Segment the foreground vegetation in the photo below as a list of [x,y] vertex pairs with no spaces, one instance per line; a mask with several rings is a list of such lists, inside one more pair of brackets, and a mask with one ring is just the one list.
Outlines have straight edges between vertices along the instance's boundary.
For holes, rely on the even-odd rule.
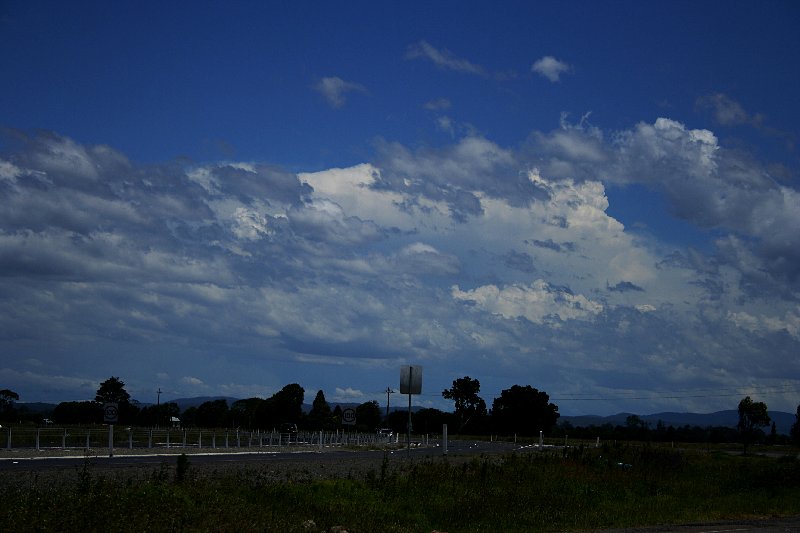
[[795,455],[778,458],[687,451],[625,445],[595,449],[574,448],[551,455],[538,453],[480,457],[473,459],[443,458],[401,463],[395,469],[386,458],[369,471],[321,480],[288,472],[278,480],[255,468],[213,473],[194,470],[186,456],[141,478],[114,478],[87,465],[63,475],[58,483],[32,478],[11,484],[4,481],[0,490],[0,522],[7,531],[327,531],[337,525],[348,531],[563,531],[800,514],[800,464]]

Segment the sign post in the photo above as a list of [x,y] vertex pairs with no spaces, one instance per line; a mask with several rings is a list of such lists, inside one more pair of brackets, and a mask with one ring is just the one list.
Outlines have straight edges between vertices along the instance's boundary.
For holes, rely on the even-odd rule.
[[103,408],[104,418],[104,422],[109,424],[109,457],[113,457],[113,440],[114,438],[113,433],[114,425],[118,420],[118,403],[114,402],[109,402],[104,404]]
[[418,365],[407,365],[401,367],[400,380],[400,394],[408,394],[408,414],[407,437],[407,453],[410,453],[412,423],[411,418],[411,394],[421,394],[422,386],[422,367]]

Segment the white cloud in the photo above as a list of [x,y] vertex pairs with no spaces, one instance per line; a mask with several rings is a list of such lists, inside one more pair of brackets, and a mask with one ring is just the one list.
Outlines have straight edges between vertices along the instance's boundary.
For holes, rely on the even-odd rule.
[[424,103],[424,107],[429,110],[436,111],[445,111],[451,107],[451,101],[446,98],[441,98]]
[[726,125],[752,124],[757,125],[762,121],[761,117],[751,117],[739,103],[726,95],[721,93],[716,93],[698,98],[697,105],[702,108],[710,109],[714,114],[715,119],[719,124]]
[[22,175],[23,171],[12,163],[0,159],[0,180],[5,180],[12,183],[16,182],[18,177]]
[[465,59],[455,56],[448,50],[444,49],[440,50],[431,45],[426,40],[422,40],[409,46],[406,57],[410,59],[423,58],[431,61],[439,67],[448,70],[483,76],[486,75],[486,70],[481,66],[473,63]]
[[318,92],[323,95],[330,105],[335,108],[342,108],[346,102],[346,95],[352,92],[367,93],[366,88],[362,85],[358,83],[343,80],[338,77],[323,77],[316,83],[315,88]]
[[548,55],[539,59],[532,65],[531,70],[546,78],[552,82],[559,82],[561,74],[572,72],[572,67],[568,64],[553,57]]
[[563,289],[553,287],[543,280],[539,279],[527,286],[511,285],[501,289],[493,285],[489,285],[462,292],[456,285],[452,290],[453,299],[473,302],[490,312],[509,318],[523,317],[537,324],[547,323],[555,327],[561,327],[560,323],[552,321],[554,316],[563,321],[580,319],[589,320],[603,311],[603,305],[580,294],[574,295]]
[[[152,369],[137,382],[152,383],[154,371],[163,372],[159,386],[199,365],[198,357],[216,361],[220,345],[245,370],[204,380],[189,375],[174,382],[190,391],[256,393],[251,370],[276,358],[307,367],[325,362],[325,383],[352,383],[337,393],[359,399],[373,397],[376,370],[393,375],[398,361],[421,361],[445,375],[455,367],[503,385],[535,367],[549,388],[568,390],[575,382],[641,388],[662,378],[731,384],[731,375],[776,374],[762,348],[767,341],[776,357],[795,352],[800,312],[790,276],[800,200],[795,189],[774,183],[754,164],[722,148],[713,133],[664,119],[610,135],[590,126],[585,117],[577,124],[533,135],[520,151],[472,134],[440,148],[417,148],[383,142],[373,163],[297,175],[257,163],[233,162],[182,169],[167,165],[108,172],[99,162],[110,155],[89,147],[66,145],[85,155],[102,178],[88,183],[50,169],[47,183],[27,178],[45,166],[31,166],[45,145],[37,142],[13,159],[15,183],[0,187],[4,208],[0,213],[0,331],[15,333],[24,343],[4,337],[4,351],[56,367],[102,339],[111,347],[142,346],[136,365]],[[605,187],[610,180],[663,188],[676,213],[716,228],[720,237],[705,253],[658,242],[652,235],[634,233],[608,213],[616,198]],[[275,389],[283,376],[262,376]],[[38,380],[17,374],[33,391]]]
[[800,342],[800,305],[793,311],[788,309],[782,318],[773,314],[752,315],[746,311],[729,311],[727,316],[729,320],[739,327],[755,333],[764,334],[778,332],[786,332]]
[[336,401],[345,402],[350,402],[359,401],[363,399],[366,395],[360,390],[351,388],[351,387],[344,388],[336,387],[334,395],[332,396],[332,400]]

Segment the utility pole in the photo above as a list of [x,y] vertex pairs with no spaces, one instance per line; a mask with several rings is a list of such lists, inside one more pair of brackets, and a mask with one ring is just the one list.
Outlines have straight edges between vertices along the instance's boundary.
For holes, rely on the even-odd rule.
[[386,414],[387,420],[389,415],[390,399],[390,394],[394,393],[396,392],[389,387],[388,386],[386,390],[387,396],[387,403]]
[[160,395],[162,392],[159,387],[157,391],[157,405],[160,406]]

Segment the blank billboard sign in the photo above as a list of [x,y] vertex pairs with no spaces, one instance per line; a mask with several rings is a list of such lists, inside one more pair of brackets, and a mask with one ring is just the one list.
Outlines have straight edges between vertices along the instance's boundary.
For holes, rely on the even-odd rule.
[[400,394],[421,394],[422,386],[422,366],[418,365],[407,365],[401,367],[400,378]]

